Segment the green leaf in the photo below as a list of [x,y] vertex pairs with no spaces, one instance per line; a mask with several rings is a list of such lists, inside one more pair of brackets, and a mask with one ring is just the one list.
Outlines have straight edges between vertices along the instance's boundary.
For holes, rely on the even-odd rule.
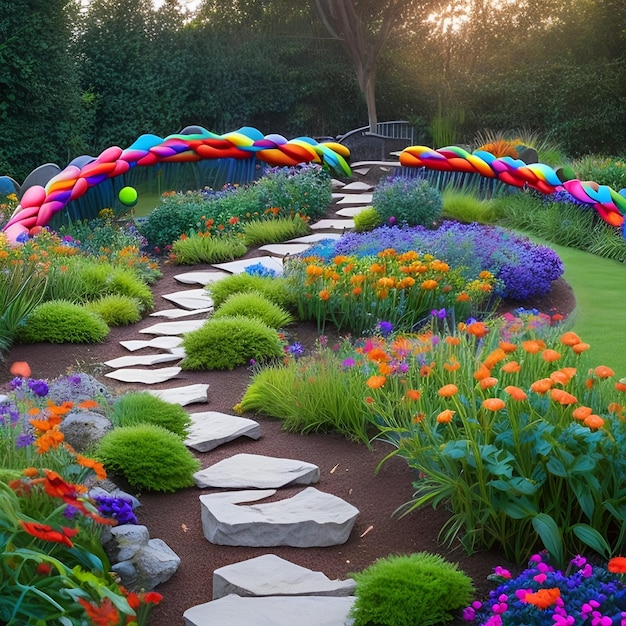
[[594,528],[586,524],[579,523],[574,525],[572,528],[573,533],[586,545],[596,552],[600,554],[607,559],[611,557],[611,549],[610,547],[602,535]]
[[555,566],[559,567],[564,565],[563,543],[561,533],[559,528],[554,520],[551,516],[544,513],[539,513],[533,518],[532,523],[533,527],[539,536],[544,546],[550,555],[553,561]]
[[560,460],[553,456],[549,458],[545,468],[552,474],[564,478],[568,476],[568,472],[563,464]]
[[519,499],[504,501],[500,506],[500,510],[513,519],[524,519],[529,517],[533,517],[537,515],[537,510],[535,505],[525,498],[517,498]]

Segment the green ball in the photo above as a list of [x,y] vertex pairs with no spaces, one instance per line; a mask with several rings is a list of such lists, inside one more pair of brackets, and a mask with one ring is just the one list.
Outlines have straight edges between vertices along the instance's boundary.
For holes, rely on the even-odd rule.
[[118,197],[121,203],[127,206],[132,206],[137,203],[138,195],[136,189],[129,186],[127,186],[122,188],[119,192]]

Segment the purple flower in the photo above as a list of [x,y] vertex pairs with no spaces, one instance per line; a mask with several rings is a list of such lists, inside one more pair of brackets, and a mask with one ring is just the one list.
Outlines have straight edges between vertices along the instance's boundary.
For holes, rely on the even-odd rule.
[[36,438],[31,434],[23,433],[16,438],[15,443],[15,448],[25,448],[33,444]]
[[29,388],[33,394],[39,397],[43,397],[47,395],[49,391],[48,385],[46,381],[42,379],[29,379],[27,383]]
[[377,325],[378,330],[383,337],[389,336],[393,332],[394,328],[393,323],[386,321],[380,321]]
[[355,359],[351,358],[346,358],[346,359],[342,361],[341,365],[346,368],[350,368],[356,365],[356,363]]
[[293,344],[288,346],[288,351],[293,357],[297,358],[303,355],[304,353],[304,348],[301,343],[297,342]]
[[101,515],[113,518],[121,524],[137,524],[138,521],[134,513],[131,500],[122,497],[106,496],[96,496],[94,499]]
[[9,387],[11,390],[15,390],[21,388],[23,382],[23,378],[18,376],[18,377],[13,378],[9,383]]
[[16,242],[20,243],[24,243],[28,241],[30,239],[28,234],[24,232],[21,232],[16,238]]
[[445,319],[447,314],[446,310],[447,309],[443,308],[438,310],[434,308],[431,312],[431,316],[440,319]]

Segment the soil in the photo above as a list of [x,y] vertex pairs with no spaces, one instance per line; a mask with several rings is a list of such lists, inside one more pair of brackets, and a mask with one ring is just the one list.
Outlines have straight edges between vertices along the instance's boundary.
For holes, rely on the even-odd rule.
[[[333,434],[297,435],[283,432],[279,421],[258,415],[250,416],[260,423],[263,435],[257,442],[243,438],[198,455],[203,468],[234,454],[243,452],[298,459],[318,464],[321,476],[317,489],[339,496],[358,508],[360,513],[349,539],[344,545],[322,548],[249,548],[212,545],[203,537],[198,496],[213,491],[190,488],[172,494],[140,493],[139,522],[147,526],[151,537],[164,540],[181,559],[180,567],[174,576],[157,589],[165,597],[151,615],[150,626],[172,626],[185,623],[181,615],[187,608],[212,600],[212,572],[217,568],[270,552],[310,569],[321,571],[331,578],[345,578],[349,573],[362,570],[379,558],[392,554],[426,551],[438,553],[454,562],[473,579],[479,597],[484,598],[492,586],[486,579],[496,565],[508,566],[514,571],[520,569],[507,563],[495,552],[481,552],[468,556],[459,546],[449,548],[438,543],[437,536],[448,516],[443,506],[436,510],[428,508],[400,517],[394,512],[412,498],[414,477],[404,461],[393,457],[377,471],[378,463],[391,451],[387,444],[375,443],[371,449]],[[108,370],[102,362],[129,353],[119,345],[120,341],[140,338],[139,330],[164,319],[148,317],[134,325],[113,329],[104,343],[97,345],[46,344],[16,345],[10,350],[5,364],[0,365],[1,380],[9,381],[8,365],[15,361],[28,361],[33,377],[51,379],[69,372],[85,371],[97,377],[114,393],[120,394],[142,386],[122,383],[103,377]],[[178,378],[150,388],[162,388],[208,382],[209,406],[193,404],[186,407],[190,412],[210,410],[232,413],[233,406],[240,401],[250,380],[251,372],[243,366],[232,371],[182,372]],[[564,280],[558,279],[547,296],[530,302],[507,303],[513,308],[521,306],[568,315],[576,306],[572,290]],[[189,271],[205,269],[209,266],[177,267],[164,265],[162,278],[153,287],[157,308],[170,308],[160,295],[182,289],[173,276]],[[318,336],[315,324],[297,324],[293,333],[305,347],[311,347]],[[285,488],[280,490],[280,497],[289,497],[299,489]],[[460,618],[453,624],[464,624]]]

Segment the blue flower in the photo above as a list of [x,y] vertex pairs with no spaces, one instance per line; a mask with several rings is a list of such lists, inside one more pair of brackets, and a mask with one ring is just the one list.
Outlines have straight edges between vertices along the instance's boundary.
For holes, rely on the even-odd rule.
[[289,353],[296,358],[301,357],[304,353],[304,348],[301,343],[297,342],[293,344],[288,346],[288,349],[287,347]]
[[27,383],[29,388],[35,396],[42,397],[46,396],[49,392],[49,388],[47,382],[42,379],[29,379]]
[[381,321],[377,324],[377,328],[379,332],[383,337],[387,337],[393,332],[394,328],[393,323],[386,321]]

